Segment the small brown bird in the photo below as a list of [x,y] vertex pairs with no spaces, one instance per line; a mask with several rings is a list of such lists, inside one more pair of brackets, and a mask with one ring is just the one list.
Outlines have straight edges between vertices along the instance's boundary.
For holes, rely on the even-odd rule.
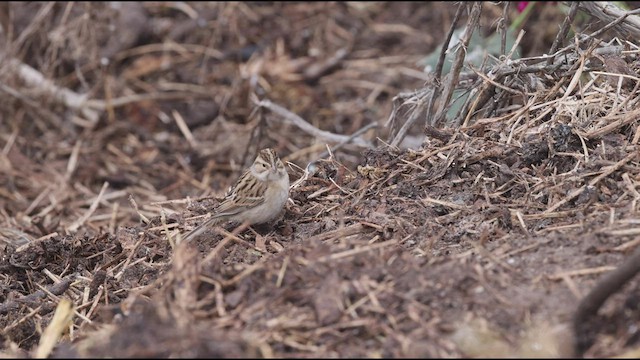
[[265,223],[276,218],[283,208],[288,198],[289,178],[283,163],[273,149],[268,148],[260,151],[252,166],[242,174],[235,184],[229,188],[224,200],[215,208],[212,217],[192,230],[184,237],[184,241],[191,241],[208,228],[225,221],[247,222],[251,224]]

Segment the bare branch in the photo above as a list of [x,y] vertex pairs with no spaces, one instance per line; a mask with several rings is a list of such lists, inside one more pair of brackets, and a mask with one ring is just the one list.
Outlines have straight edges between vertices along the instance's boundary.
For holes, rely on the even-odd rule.
[[445,85],[438,110],[430,123],[433,124],[437,124],[441,123],[444,117],[460,75],[465,57],[466,57],[466,51],[473,33],[478,24],[482,8],[482,2],[474,2],[466,28],[460,40],[459,47],[457,51],[456,57],[449,75],[448,81]]
[[299,116],[295,114],[283,107],[268,100],[257,101],[254,99],[255,104],[260,107],[263,107],[279,115],[284,119],[295,125],[306,133],[328,142],[345,143],[350,142],[358,146],[370,148],[372,144],[360,137],[356,137],[352,138],[348,135],[344,135],[336,134],[319,129],[313,126]]

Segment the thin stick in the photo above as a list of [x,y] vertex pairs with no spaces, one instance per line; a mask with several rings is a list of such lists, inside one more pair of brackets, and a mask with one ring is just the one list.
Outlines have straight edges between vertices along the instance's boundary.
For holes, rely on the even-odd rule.
[[567,271],[547,276],[550,280],[562,280],[566,276],[581,276],[601,273],[606,272],[612,271],[616,268],[612,266],[600,266],[600,267],[580,269],[576,270]]
[[369,142],[359,137],[351,138],[349,136],[337,134],[321,130],[313,126],[299,116],[280,106],[268,100],[263,100],[256,103],[257,106],[266,108],[281,116],[286,120],[295,125],[303,131],[324,141],[340,143],[343,142],[351,142],[362,147],[371,148],[372,146]]
[[[636,16],[631,16],[640,13],[640,9],[636,9],[629,11],[624,11],[611,3],[612,2],[588,2],[582,2],[581,6],[582,10],[599,19],[609,24],[580,41],[583,42],[596,38],[605,32],[623,22],[625,22],[623,30],[630,32],[636,38],[640,36],[640,19]],[[616,20],[610,21],[613,16],[617,16]]]
[[575,336],[574,350],[578,356],[581,356],[590,344],[591,340],[587,337],[586,333],[589,328],[588,321],[595,316],[600,308],[609,297],[617,291],[640,271],[640,248],[637,248],[632,255],[625,260],[623,264],[600,279],[594,288],[582,299],[574,316],[573,325]]
[[619,169],[636,156],[637,154],[636,152],[632,152],[623,159],[613,165],[608,167],[604,172],[595,178],[590,181],[588,185],[584,185],[577,189],[572,192],[563,199],[552,206],[542,213],[549,213],[554,211],[569,201],[581,194],[585,190],[587,186],[595,186],[599,181],[608,176]]
[[[404,138],[405,138],[406,134],[410,128],[415,122],[422,114],[426,107],[425,106],[426,103],[424,98],[419,100],[418,104],[414,110],[413,110],[411,115],[399,130],[397,135],[395,136],[390,145],[396,148]],[[431,93],[432,95],[436,89],[431,89]]]
[[243,231],[248,227],[248,223],[242,223],[237,227],[230,233],[223,229],[217,226],[212,229],[219,234],[225,236],[207,256],[203,259],[201,263],[205,264],[214,259],[221,250],[232,240],[234,240],[247,246],[251,248],[255,248],[245,241],[236,236]]
[[68,289],[72,282],[76,280],[76,275],[69,275],[61,280],[60,282],[50,286],[47,288],[47,292],[40,290],[34,292],[30,294],[14,300],[9,300],[1,304],[0,305],[0,315],[6,314],[10,311],[18,310],[22,304],[27,304],[32,305],[47,296],[47,293],[51,293],[55,295],[61,295]]
[[632,123],[640,119],[640,108],[629,113],[624,114],[622,118],[610,122],[610,123],[603,127],[589,132],[583,135],[589,139],[598,138],[611,132],[621,127]]
[[448,207],[459,210],[468,210],[471,209],[467,206],[461,205],[454,203],[436,199],[427,196],[428,197],[426,197],[420,200],[424,203],[430,203]]
[[[355,138],[366,132],[371,129],[376,128],[377,128],[378,124],[374,122],[367,125],[348,136],[348,138],[344,141],[343,141],[331,148],[331,152],[334,152],[338,150]],[[324,151],[319,157],[318,155],[318,159],[320,159],[324,158],[329,155],[329,151]]]
[[320,257],[315,261],[320,262],[326,262],[339,259],[356,255],[361,253],[366,252],[385,247],[398,243],[397,239],[391,239],[393,240],[388,240],[384,242],[358,248],[348,250],[341,252],[328,255]]
[[460,17],[466,5],[464,3],[460,3],[457,10],[452,22],[448,33],[442,45],[438,61],[434,73],[436,77],[437,82],[439,83],[441,78],[442,72],[447,51],[449,47],[449,44],[457,26]]
[[502,17],[498,26],[501,32],[501,39],[500,54],[505,54],[506,48],[507,27],[506,24],[508,17],[508,10],[510,2],[509,1],[505,1],[504,3]]
[[473,33],[478,24],[482,8],[482,2],[474,2],[472,8],[466,28],[459,42],[458,49],[456,53],[456,57],[452,66],[448,83],[444,87],[442,96],[440,100],[440,105],[433,119],[433,124],[437,124],[441,123],[445,115],[455,88],[455,84],[457,84],[466,54],[466,51]]
[[[579,7],[580,2],[577,1],[572,3],[569,13],[565,18],[559,32],[558,32],[550,49],[549,53],[552,54],[556,52],[562,41],[566,37],[569,30],[569,26],[573,21]],[[552,56],[547,59],[547,64],[549,65],[553,63],[555,57]]]
[[178,111],[174,110],[172,112],[173,115],[177,125],[181,132],[192,148],[196,146],[198,144],[197,143],[182,116]]
[[105,192],[109,184],[108,182],[104,182],[102,187],[98,195],[90,207],[81,218],[77,220],[67,229],[69,232],[73,232],[77,231],[80,226],[84,224],[87,219],[94,213],[100,203]]

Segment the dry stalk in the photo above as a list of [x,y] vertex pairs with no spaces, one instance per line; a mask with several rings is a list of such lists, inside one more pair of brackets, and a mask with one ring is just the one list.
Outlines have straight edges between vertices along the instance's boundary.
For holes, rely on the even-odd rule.
[[595,287],[582,299],[574,316],[573,324],[575,335],[575,341],[574,348],[577,356],[581,356],[586,351],[592,340],[586,334],[589,328],[589,320],[593,318],[604,303],[610,296],[621,289],[624,284],[637,275],[640,271],[640,247],[617,268],[607,267],[610,272],[599,280]]
[[593,16],[598,18],[608,25],[591,36],[596,38],[609,29],[613,28],[620,33],[629,38],[640,38],[640,17],[634,15],[640,13],[640,9],[636,9],[631,11],[624,11],[611,2],[600,2],[582,1],[580,4],[580,8]]
[[310,124],[299,116],[282,107],[267,100],[262,100],[260,101],[254,98],[253,100],[256,106],[265,108],[275,113],[305,132],[323,141],[341,143],[352,143],[359,146],[369,148],[373,145],[359,136],[355,137],[332,133],[318,129]]
[[[432,81],[432,88],[428,90],[427,94],[419,95],[417,93],[407,94],[400,94],[393,98],[393,109],[387,122],[386,126],[390,128],[389,141],[391,146],[397,147],[404,139],[408,131],[420,116],[426,113],[426,118],[430,118],[431,113],[434,102],[440,93],[442,71],[447,52],[452,37],[461,15],[466,5],[460,2],[441,48],[439,58],[434,71],[435,78]],[[410,102],[412,98],[417,98],[417,105],[409,118],[396,133],[395,128],[396,113],[401,99],[406,105]]]
[[478,25],[483,3],[479,2],[474,2],[470,13],[468,22],[464,32],[460,39],[456,53],[456,57],[452,66],[451,71],[448,75],[448,81],[445,81],[442,95],[440,99],[440,105],[433,118],[428,123],[437,126],[442,124],[452,96],[459,79],[468,46],[472,35]]
[[48,291],[40,290],[36,291],[33,293],[18,299],[0,304],[0,314],[6,314],[11,311],[18,310],[23,303],[32,306],[40,303],[40,300],[51,294],[58,296],[61,295],[68,290],[70,286],[76,279],[76,275],[69,275],[64,278],[58,283],[52,285],[46,289]]
[[[575,17],[579,6],[580,2],[573,2],[571,6],[569,13],[565,18],[562,24],[559,32],[557,33],[553,43],[549,52],[551,54],[555,53],[560,45],[562,40],[566,38],[569,30],[570,25]],[[547,65],[552,64],[554,60],[553,55],[547,59]]]

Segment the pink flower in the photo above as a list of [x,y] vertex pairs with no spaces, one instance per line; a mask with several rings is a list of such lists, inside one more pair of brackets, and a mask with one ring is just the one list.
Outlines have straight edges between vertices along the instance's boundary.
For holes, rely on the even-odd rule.
[[517,9],[519,13],[521,13],[526,9],[529,4],[529,1],[519,1],[517,4]]

